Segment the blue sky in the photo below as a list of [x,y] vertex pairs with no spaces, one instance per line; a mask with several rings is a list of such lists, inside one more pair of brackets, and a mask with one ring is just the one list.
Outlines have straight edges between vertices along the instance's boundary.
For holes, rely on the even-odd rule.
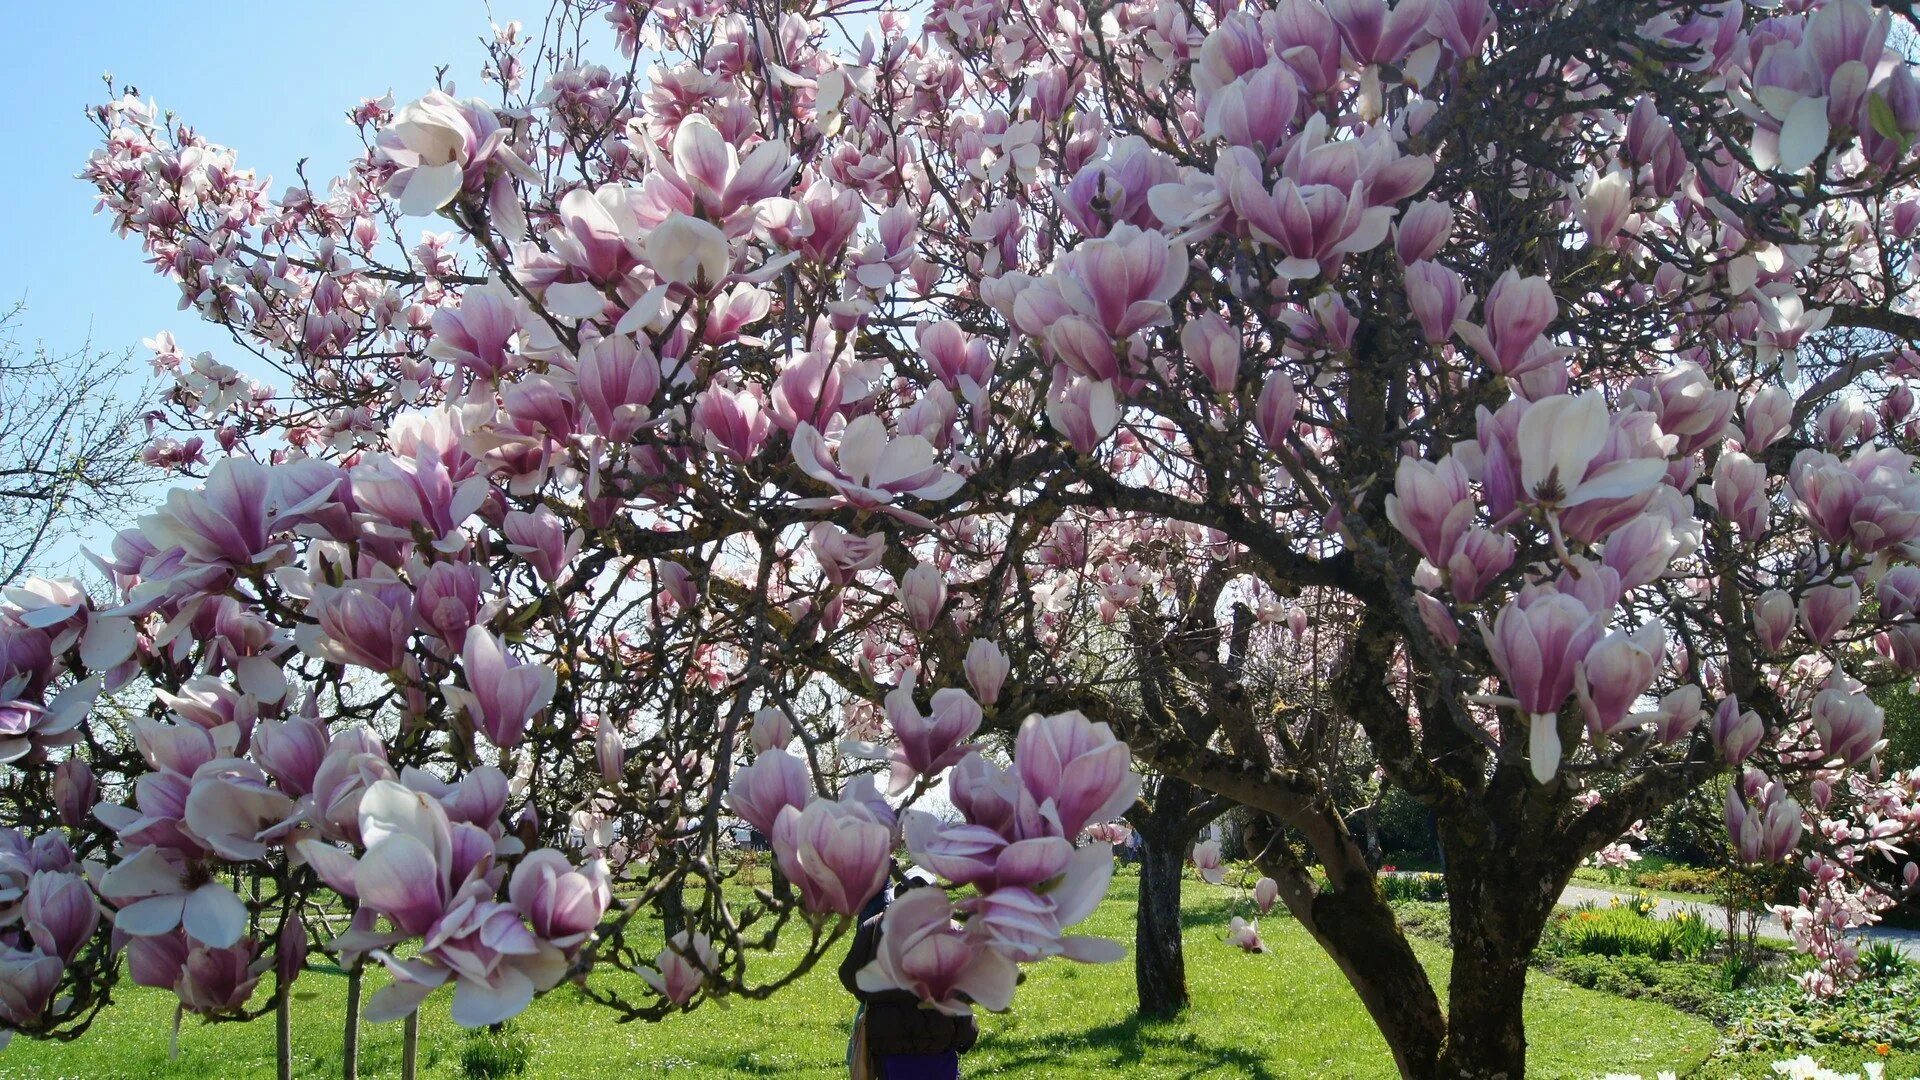
[[343,115],[363,98],[392,91],[401,102],[430,89],[436,65],[447,64],[459,90],[477,94],[490,21],[515,18],[536,26],[547,5],[532,0],[477,0],[325,0],[303,3],[263,0],[211,6],[174,0],[102,0],[92,3],[35,1],[10,6],[0,44],[0,96],[14,112],[5,126],[10,159],[0,177],[0,252],[0,305],[23,299],[30,306],[17,336],[66,352],[89,338],[101,349],[124,350],[160,329],[171,329],[189,351],[211,350],[232,360],[224,335],[178,308],[178,290],[148,269],[136,240],[115,236],[104,218],[94,216],[90,188],[74,177],[96,140],[82,109],[104,98],[101,73],[109,71],[219,143],[236,148],[242,165],[272,176],[277,197],[303,155],[315,184],[336,174],[359,146]]
[[[534,28],[547,6],[536,0],[443,0],[257,0],[213,7],[174,0],[101,0],[91,3],[34,0],[10,6],[0,38],[0,97],[14,110],[4,129],[10,153],[0,181],[0,309],[24,300],[28,308],[13,335],[23,346],[38,341],[62,355],[88,343],[108,354],[133,349],[138,370],[146,370],[141,339],[169,329],[189,354],[205,350],[258,376],[267,376],[217,328],[178,308],[179,289],[150,270],[137,240],[116,236],[106,218],[94,215],[91,187],[75,178],[98,138],[83,109],[104,100],[103,71],[171,111],[216,142],[236,149],[241,165],[273,178],[272,195],[282,193],[302,156],[316,185],[338,174],[360,147],[344,116],[361,98],[392,92],[401,103],[432,88],[435,67],[446,64],[458,91],[477,94],[491,23],[517,17]],[[58,573],[84,571],[78,547],[100,548],[122,521],[77,523],[77,536],[43,554],[42,569]]]

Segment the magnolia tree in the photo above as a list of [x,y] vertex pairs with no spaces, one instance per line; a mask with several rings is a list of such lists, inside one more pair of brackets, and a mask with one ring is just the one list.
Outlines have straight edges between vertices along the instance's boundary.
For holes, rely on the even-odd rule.
[[[562,2],[538,36],[497,29],[484,93],[359,105],[366,150],[336,181],[272,190],[233,153],[129,95],[94,111],[105,143],[85,169],[115,223],[249,359],[184,356],[158,339],[171,433],[144,456],[191,479],[101,558],[112,594],[38,581],[7,594],[0,682],[12,767],[0,1021],[29,1035],[73,1036],[96,1014],[119,967],[208,1016],[246,1017],[269,969],[279,1014],[311,948],[389,972],[367,1012],[402,1017],[450,983],[457,1021],[493,1023],[564,980],[628,1018],[773,991],[812,965],[882,881],[895,841],[950,885],[892,908],[864,985],[904,988],[944,1011],[1007,1006],[1020,962],[1118,954],[1064,932],[1098,901],[1111,858],[1083,835],[1134,802],[1127,747],[1160,772],[1258,810],[1306,841],[1321,878],[1286,844],[1253,838],[1270,887],[1341,965],[1408,1076],[1522,1074],[1524,964],[1571,869],[1676,798],[1718,781],[1743,859],[1804,859],[1810,884],[1786,920],[1820,959],[1813,992],[1850,978],[1848,930],[1913,882],[1884,879],[1915,821],[1919,780],[1876,767],[1881,716],[1860,690],[1920,664],[1920,483],[1908,452],[1920,321],[1908,312],[1920,82],[1864,2],[1286,0],[1270,5],[933,3],[929,8]],[[1445,1007],[1381,898],[1312,743],[1252,704],[1229,640],[1230,609],[1306,596],[1338,615],[1340,648],[1308,677],[1329,713],[1361,727],[1385,778],[1433,810],[1447,856],[1454,957]],[[1086,620],[1053,618],[1048,599],[1092,582],[1106,613],[1211,716],[1133,709],[1075,660]],[[739,888],[718,841],[735,816],[769,834],[788,890]],[[909,808],[945,772],[957,823]],[[968,743],[986,728],[1018,732],[1005,767]],[[782,935],[805,945],[778,971],[747,959]]]

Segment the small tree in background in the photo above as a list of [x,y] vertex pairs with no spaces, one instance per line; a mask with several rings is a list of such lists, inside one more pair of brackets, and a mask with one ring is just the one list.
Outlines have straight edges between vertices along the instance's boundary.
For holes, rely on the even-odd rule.
[[132,392],[128,354],[109,356],[87,345],[64,356],[50,352],[43,345],[23,346],[17,335],[24,306],[18,305],[0,314],[0,587],[14,582],[44,563],[54,546],[72,538],[75,528],[126,521],[140,506],[140,487],[152,474],[138,459],[144,439],[137,425],[140,404]]

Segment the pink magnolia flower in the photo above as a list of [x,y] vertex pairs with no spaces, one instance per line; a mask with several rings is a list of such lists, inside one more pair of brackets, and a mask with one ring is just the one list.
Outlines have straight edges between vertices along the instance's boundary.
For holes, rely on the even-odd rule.
[[756,711],[749,730],[749,743],[756,755],[767,753],[774,750],[783,750],[793,740],[793,727],[787,712],[780,707],[768,707]]
[[1709,732],[1715,746],[1729,763],[1738,766],[1757,750],[1765,735],[1765,727],[1758,713],[1750,710],[1742,712],[1737,697],[1728,695],[1716,708]]
[[629,442],[642,426],[661,383],[661,365],[645,342],[621,333],[583,345],[577,373],[580,402],[592,431],[615,444]]
[[1484,326],[1463,321],[1455,325],[1454,331],[1499,373],[1511,377],[1518,377],[1549,363],[1560,355],[1541,337],[1558,314],[1558,305],[1548,281],[1542,277],[1522,277],[1516,270],[1508,269],[1489,291],[1483,306]]
[[836,497],[802,500],[802,506],[849,506],[861,509],[877,509],[920,527],[931,527],[926,518],[895,505],[903,495],[937,502],[952,495],[964,484],[964,478],[937,464],[931,444],[920,435],[910,434],[889,438],[884,421],[868,413],[853,420],[841,431],[837,446],[830,451],[824,435],[810,424],[800,424],[793,436],[793,457],[803,472],[837,491]]
[[1819,741],[1821,752],[1827,759],[1837,759],[1849,766],[1865,763],[1888,744],[1881,736],[1884,725],[1884,712],[1867,694],[1863,686],[1836,668],[1822,690],[1814,696],[1811,709],[1814,729]]
[[99,881],[99,894],[118,909],[114,919],[116,931],[136,937],[158,937],[182,928],[195,941],[217,950],[235,945],[246,931],[248,915],[245,905],[224,883],[210,879],[178,852],[155,847],[144,847],[108,869]]
[[909,622],[916,631],[924,634],[935,626],[946,604],[947,594],[946,578],[939,568],[928,562],[919,562],[900,577],[897,591]]
[[1409,265],[1405,273],[1406,292],[1409,306],[1429,344],[1437,347],[1448,342],[1461,312],[1470,309],[1474,295],[1467,291],[1459,274],[1453,270],[1422,259]]
[[984,717],[980,705],[965,691],[947,687],[932,693],[930,714],[922,715],[913,699],[913,680],[907,677],[885,697],[886,712],[898,747],[895,751],[864,747],[859,752],[865,756],[878,756],[893,763],[889,788],[890,794],[899,794],[911,787],[915,777],[934,777],[975,749],[968,741],[979,728]]
[[354,579],[339,587],[317,585],[309,610],[316,622],[300,624],[295,636],[303,651],[323,660],[366,667],[381,673],[398,672],[406,658],[415,622],[414,593],[406,583],[395,580]]
[[1236,915],[1230,921],[1227,938],[1227,943],[1250,953],[1260,953],[1265,951],[1264,943],[1258,934],[1256,924]]
[[1912,617],[1920,613],[1920,566],[1900,565],[1891,568],[1882,576],[1876,587],[1876,595],[1883,620],[1895,620]]
[[1764,466],[1739,451],[1727,451],[1722,454],[1715,469],[1713,480],[1703,491],[1718,513],[1739,528],[1744,539],[1751,540],[1765,533],[1771,509],[1766,494],[1766,475]]
[[[395,929],[390,934],[348,938],[343,944],[372,949],[394,978],[368,1003],[367,1016],[374,1020],[399,1018],[413,1012],[429,993],[451,981],[456,984],[452,1014],[456,1022],[469,1028],[499,1022],[522,1011],[537,993],[556,984],[567,968],[562,946],[529,930],[520,906],[495,901],[502,874],[494,866],[495,839],[487,831],[469,822],[451,820],[440,799],[388,779],[369,786],[358,807],[359,830],[367,852],[358,859],[317,840],[300,841],[298,851],[329,886],[387,918]],[[584,896],[573,882],[562,883],[550,857],[542,855],[522,885],[518,901],[571,944],[579,942],[577,924],[598,898],[595,871],[587,871]],[[413,936],[421,939],[418,955],[404,960],[380,950]]]
[[772,427],[772,415],[767,412],[757,387],[738,389],[716,382],[701,393],[695,401],[692,414],[696,429],[703,437],[708,447],[740,461],[750,460],[757,455],[768,437]]
[[1848,578],[1839,583],[1814,587],[1807,590],[1799,607],[1800,624],[1810,640],[1823,647],[1849,626],[1860,608],[1862,595],[1858,584]]
[[1387,238],[1393,215],[1391,206],[1371,206],[1364,182],[1354,177],[1349,187],[1330,183],[1301,183],[1286,175],[1268,189],[1264,182],[1262,165],[1255,153],[1243,146],[1229,146],[1221,154],[1214,174],[1233,211],[1252,238],[1276,248],[1282,257],[1275,271],[1286,279],[1314,278],[1336,266],[1344,255],[1371,250]]
[[770,838],[782,811],[789,807],[802,808],[815,796],[812,781],[805,762],[783,749],[771,748],[759,752],[752,763],[734,774],[727,796],[728,805],[754,828]]
[[1757,772],[1748,771],[1741,782],[1729,785],[1726,800],[1726,824],[1742,862],[1751,863],[1777,863],[1783,861],[1797,846],[1802,832],[1802,812],[1800,806],[1786,794],[1782,786]]
[[469,627],[461,655],[461,666],[467,685],[463,688],[451,682],[442,683],[442,691],[453,708],[464,710],[476,728],[496,746],[506,749],[519,743],[533,717],[551,701],[557,687],[554,671],[543,665],[521,661],[509,653],[502,640],[482,626]]
[[1241,341],[1238,333],[1217,313],[1210,312],[1190,321],[1182,328],[1180,339],[1185,356],[1216,393],[1229,394],[1236,388],[1241,362]]
[[194,561],[240,569],[270,560],[279,550],[270,540],[272,525],[269,503],[273,485],[270,467],[248,458],[230,457],[220,459],[213,467],[203,488],[191,491],[177,488],[169,492],[162,508],[140,519],[140,530],[156,549],[180,548]]
[[936,888],[912,889],[894,901],[881,917],[881,933],[875,958],[857,974],[856,981],[863,991],[905,990],[940,1012],[964,1017],[974,1003],[993,1012],[1009,1007],[1018,972],[1012,959],[953,924],[953,906],[945,892]]
[[855,802],[815,799],[802,809],[789,805],[780,810],[771,835],[777,863],[799,890],[806,910],[818,914],[856,915],[884,884],[893,840],[893,830],[865,806]]
[[41,952],[58,957],[64,962],[70,962],[81,946],[92,937],[100,921],[100,913],[92,891],[83,877],[77,873],[46,870],[38,870],[29,879],[24,903],[20,910],[21,925],[36,948]]
[[1794,627],[1795,606],[1790,595],[1783,590],[1773,589],[1762,593],[1752,604],[1752,622],[1755,634],[1764,650],[1770,653],[1777,653],[1784,646]]
[[1210,839],[1197,844],[1193,849],[1191,855],[1192,863],[1203,880],[1216,885],[1224,883],[1226,871],[1222,859],[1221,845],[1218,840]]
[[709,937],[703,933],[683,930],[672,937],[656,957],[653,968],[640,970],[640,977],[658,993],[676,1005],[686,1006],[706,982],[708,972],[717,965],[717,957]]
[[578,555],[585,541],[585,531],[578,529],[568,532],[565,521],[542,503],[532,512],[512,511],[505,515],[501,528],[508,541],[507,549],[527,561],[542,581],[550,584],[558,581],[567,567]]
[[431,323],[433,336],[427,347],[427,355],[469,370],[480,379],[497,379],[517,363],[517,338],[521,328],[531,316],[524,301],[497,279],[466,289],[458,307],[441,307],[435,311]]
[[1477,509],[1466,470],[1458,458],[1450,454],[1436,464],[1410,456],[1401,459],[1396,471],[1394,491],[1385,497],[1385,510],[1388,520],[1433,566],[1446,567],[1468,526],[1472,524]]
[[1574,687],[1576,667],[1602,633],[1603,621],[1577,598],[1544,588],[1523,595],[1500,610],[1491,629],[1481,620],[1482,635],[1489,651],[1527,719],[1530,731],[1529,759],[1535,778],[1545,784],[1555,775],[1561,754],[1556,716]]
[[1285,371],[1277,369],[1269,375],[1256,405],[1256,427],[1269,448],[1278,452],[1289,445],[1287,439],[1293,428],[1298,404],[1298,395],[1292,379]]
[[696,207],[723,220],[744,206],[782,193],[798,165],[783,143],[759,141],[742,158],[734,143],[723,136],[704,115],[695,112],[680,121],[671,144],[671,162],[674,174],[687,186]]
[[1635,724],[1638,719],[1630,715],[1631,708],[1651,686],[1665,647],[1664,629],[1658,622],[1648,622],[1632,633],[1616,631],[1598,641],[1576,665],[1576,694],[1586,717],[1589,733],[1596,739],[1610,736]]
[[69,828],[78,828],[91,817],[93,808],[98,801],[99,789],[93,771],[84,759],[76,757],[62,762],[55,770],[52,785],[52,793],[61,823]]
[[1046,411],[1049,425],[1066,438],[1077,453],[1087,455],[1094,453],[1119,424],[1120,415],[1113,382],[1066,374],[1064,367],[1059,367],[1048,389]]
[[479,99],[457,100],[437,90],[397,111],[376,142],[381,159],[398,167],[386,181],[385,192],[397,199],[402,214],[428,215],[450,203],[466,189],[483,190],[489,167],[496,162],[518,173],[527,173],[529,181],[536,179],[507,145],[509,132],[501,126],[492,109]]
[[1029,715],[1016,736],[1015,757],[1020,782],[1046,816],[1057,822],[1057,835],[1075,837],[1090,823],[1119,817],[1138,797],[1141,780],[1131,769],[1128,746],[1114,738],[1108,724],[1090,722],[1081,713],[1075,711],[1047,716]]
[[680,286],[700,294],[713,294],[726,282],[732,266],[733,254],[726,234],[709,222],[686,214],[674,213],[650,231],[644,245],[646,259],[663,282]]
[[51,1003],[65,967],[60,957],[34,950],[0,949],[0,1022],[9,1028],[34,1026]]
[[1518,460],[1520,486],[1524,496],[1545,507],[1571,508],[1596,500],[1622,500],[1646,493],[1662,480],[1666,467],[1664,458],[1637,456],[1613,458],[1605,454],[1613,428],[1604,400],[1597,392],[1579,396],[1557,395],[1531,403],[1520,419],[1514,447]]
[[611,902],[611,883],[604,859],[591,859],[584,870],[574,868],[560,852],[549,848],[528,853],[515,868],[508,889],[510,899],[537,936],[564,950],[582,944],[590,935]]
[[1113,871],[1112,847],[1096,843],[1070,852],[1060,872],[1028,884],[1018,883],[1021,876],[1033,879],[1053,866],[1050,858],[1045,869],[1028,866],[1010,875],[1003,864],[1026,861],[1014,853],[1023,847],[1049,841],[1064,845],[1066,841],[1051,837],[1044,841],[1022,841],[1006,847],[996,868],[996,882],[977,885],[978,896],[957,905],[970,914],[969,931],[982,934],[991,947],[1017,962],[1037,962],[1053,955],[1084,963],[1112,962],[1126,955],[1120,943],[1099,937],[1063,934],[1063,929],[1078,924],[1094,912],[1105,893]]
[[184,810],[183,824],[219,856],[239,862],[266,858],[271,845],[283,839],[301,822],[293,799],[270,783],[267,772],[250,760],[227,758],[207,762],[194,772]]

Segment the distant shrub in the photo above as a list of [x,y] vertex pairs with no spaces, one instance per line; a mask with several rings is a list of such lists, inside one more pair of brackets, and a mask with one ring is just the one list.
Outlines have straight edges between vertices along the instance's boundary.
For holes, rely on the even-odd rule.
[[1379,879],[1383,894],[1390,901],[1436,901],[1446,898],[1446,881],[1442,874],[1430,872],[1383,872]]
[[1719,944],[1720,934],[1695,914],[1684,913],[1671,919],[1651,918],[1652,904],[1641,904],[1630,903],[1615,907],[1576,911],[1559,926],[1558,943],[1560,952],[1614,957],[1629,955],[1649,958],[1656,961],[1678,960],[1697,961]]
[[1718,891],[1722,878],[1722,872],[1719,868],[1705,867],[1673,866],[1645,872],[1636,876],[1637,884],[1643,888],[1702,894],[1712,894]]

